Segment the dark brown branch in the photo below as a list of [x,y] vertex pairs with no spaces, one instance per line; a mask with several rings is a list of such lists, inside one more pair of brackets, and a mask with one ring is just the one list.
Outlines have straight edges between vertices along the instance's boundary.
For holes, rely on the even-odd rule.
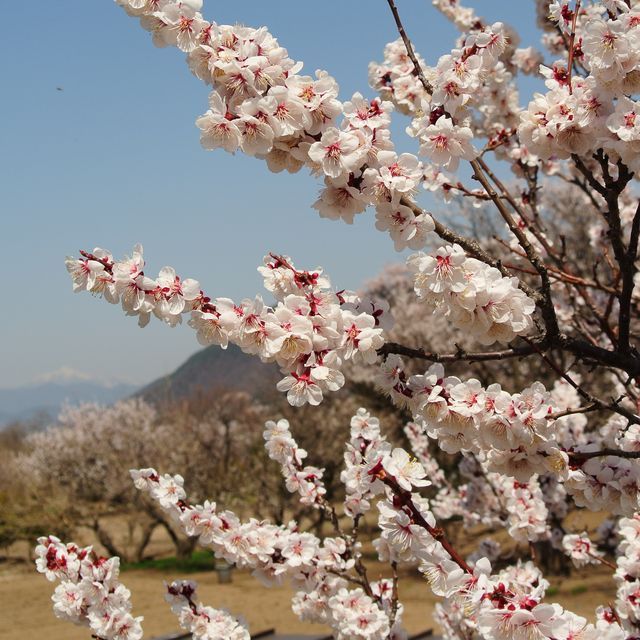
[[402,489],[394,478],[386,474],[383,469],[376,475],[385,485],[389,487],[396,497],[397,506],[405,508],[409,511],[412,521],[419,526],[425,529],[437,542],[439,542],[454,562],[467,573],[472,574],[472,570],[463,558],[455,549],[446,537],[443,529],[431,526],[425,519],[414,503],[410,492]]
[[511,232],[515,235],[527,258],[539,274],[542,284],[541,290],[542,296],[538,301],[547,331],[552,337],[558,334],[559,330],[554,307],[551,296],[551,282],[546,268],[539,255],[528,239],[525,232],[519,227],[491,185],[485,174],[489,169],[484,161],[480,158],[471,162],[475,177],[481,184],[494,203],[500,214],[508,226]]
[[[577,383],[565,372],[548,356],[536,345],[531,342],[534,347],[540,356],[556,373],[573,387],[581,397],[591,404],[595,404],[602,409],[617,413],[623,416],[631,423],[640,424],[640,417],[620,405],[618,401],[608,403],[594,396]],[[599,349],[587,343],[583,343],[588,347]],[[615,356],[615,352],[606,352]]]
[[640,232],[640,202],[636,210],[632,225],[630,236],[629,245],[625,255],[624,262],[621,266],[622,278],[622,292],[619,299],[619,320],[618,349],[624,353],[628,353],[630,348],[629,342],[629,338],[631,314],[631,302],[634,285],[634,277],[637,272],[635,264],[638,251],[638,243]]
[[396,561],[391,561],[392,575],[392,595],[391,600],[392,604],[391,609],[391,613],[389,617],[389,621],[391,628],[394,625],[397,615],[399,603],[398,585],[399,581],[398,570],[398,565]]
[[[501,360],[524,357],[538,353],[538,350],[530,344],[523,345],[504,350],[483,352],[476,352],[468,353],[460,348],[456,353],[446,354],[441,354],[426,352],[420,348],[417,349],[408,347],[395,343],[387,343],[378,352],[383,355],[395,354],[413,358],[425,360],[430,362],[445,363],[463,361],[472,363],[477,362]],[[538,345],[543,346],[544,338],[538,338]]]
[[546,416],[548,420],[553,420],[568,416],[579,414],[588,413],[602,409],[601,407],[594,403],[593,403],[583,407],[572,408],[550,414]]
[[572,158],[576,166],[580,172],[585,178],[590,186],[603,197],[606,197],[607,193],[607,188],[596,180],[592,173],[577,154],[572,154]]
[[613,456],[628,459],[640,459],[640,451],[629,451],[607,448],[588,452],[572,452],[574,451],[567,452],[571,463],[574,464],[580,464],[589,459],[600,457]]
[[425,90],[429,95],[433,95],[433,88],[424,75],[424,73],[415,53],[411,42],[406,33],[395,4],[394,0],[387,0],[395,21],[399,33],[403,41],[409,57],[414,65],[414,73],[418,78],[422,84]]

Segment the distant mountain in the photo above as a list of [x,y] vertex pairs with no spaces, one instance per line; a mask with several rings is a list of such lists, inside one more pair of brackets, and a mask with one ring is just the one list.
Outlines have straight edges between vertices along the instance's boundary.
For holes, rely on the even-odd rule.
[[67,403],[72,405],[89,402],[95,402],[101,404],[110,404],[133,394],[137,388],[133,385],[92,379],[87,375],[64,368],[56,372],[42,375],[34,383],[10,389],[0,389],[0,427],[15,421],[29,421],[38,416],[48,415],[52,420],[58,415],[63,405]]
[[276,365],[263,363],[256,357],[243,353],[239,347],[230,344],[225,351],[215,344],[206,348],[193,355],[171,374],[161,377],[140,390],[135,395],[155,404],[187,398],[199,390],[205,391],[216,390],[245,391],[259,398],[271,395],[277,382],[281,377]]
[[90,376],[67,368],[41,375],[31,384],[11,389],[0,389],[0,429],[13,421],[30,421],[43,418],[55,419],[65,403],[73,405],[90,402],[107,405],[131,396],[140,397],[156,405],[186,398],[199,391],[223,390],[228,391],[246,391],[258,399],[265,399],[274,393],[276,383],[281,377],[276,365],[263,363],[256,357],[245,354],[237,347],[231,344],[225,351],[214,345],[194,354],[172,373],[162,377],[141,388],[129,384],[94,379]]

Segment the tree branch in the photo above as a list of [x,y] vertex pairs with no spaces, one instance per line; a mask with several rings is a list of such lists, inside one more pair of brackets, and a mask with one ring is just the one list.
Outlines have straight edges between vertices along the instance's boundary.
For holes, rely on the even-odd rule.
[[622,292],[619,298],[619,317],[618,350],[624,353],[629,353],[630,347],[629,340],[631,313],[631,302],[634,285],[634,277],[637,272],[635,264],[638,251],[638,243],[640,232],[640,203],[639,201],[634,217],[631,230],[629,245],[624,258],[624,264],[620,265],[622,273]]
[[580,464],[589,459],[600,457],[613,456],[628,459],[640,459],[640,451],[629,451],[607,448],[601,450],[586,452],[575,452],[571,451],[567,453],[571,462],[575,464]]
[[[396,343],[387,343],[377,352],[384,356],[391,354],[395,354],[413,358],[425,360],[430,362],[445,363],[464,361],[469,363],[488,361],[501,360],[524,357],[538,353],[538,351],[534,346],[527,344],[504,350],[468,353],[460,348],[456,353],[446,354],[441,354],[430,352],[426,352],[420,348],[412,348]],[[539,337],[537,343],[543,348],[545,341],[545,337]]]
[[[502,264],[501,260],[495,258],[490,254],[484,250],[476,240],[459,234],[437,220],[432,216],[435,227],[434,231],[440,238],[448,242],[459,245],[469,254],[482,262],[499,270],[504,277],[517,277],[508,269]],[[541,297],[539,292],[538,292],[526,283],[519,280],[519,288],[535,301],[539,301]],[[408,198],[402,197],[401,204],[410,208],[416,216],[428,213]]]
[[421,82],[425,90],[429,95],[433,95],[433,88],[424,75],[424,73],[415,53],[412,44],[405,31],[396,6],[394,0],[387,0],[395,21],[399,33],[403,41],[409,57],[414,65],[414,73]]

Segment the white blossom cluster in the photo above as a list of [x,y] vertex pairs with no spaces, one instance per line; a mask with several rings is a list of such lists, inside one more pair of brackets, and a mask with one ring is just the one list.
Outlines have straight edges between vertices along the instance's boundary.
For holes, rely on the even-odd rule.
[[319,508],[323,501],[323,496],[327,493],[322,481],[324,470],[313,466],[303,466],[303,461],[307,456],[307,452],[298,446],[290,431],[289,423],[285,418],[276,422],[268,421],[265,425],[264,437],[266,449],[270,458],[278,462],[281,466],[287,489],[291,492],[299,494],[301,504]]
[[104,640],[140,640],[143,635],[141,624],[143,617],[133,617],[130,591],[118,580],[119,572],[119,557],[107,558],[97,557],[90,547],[81,548],[72,543],[64,544],[56,536],[40,537],[35,552],[37,570],[50,581],[59,581],[52,597],[54,614],[59,618],[90,629],[94,637]]
[[423,374],[406,377],[401,357],[389,356],[381,368],[378,384],[398,403],[408,407],[416,420],[422,423],[427,434],[438,441],[439,446],[450,454],[463,451],[480,455],[486,462],[488,470],[509,476],[526,483],[534,474],[563,473],[567,466],[568,458],[556,443],[553,422],[548,416],[553,410],[549,394],[541,383],[536,383],[519,393],[509,394],[496,383],[484,388],[476,378],[463,381],[453,376],[446,376],[442,364],[435,363]]
[[498,341],[507,343],[519,335],[524,335],[532,329],[535,304],[518,286],[517,278],[503,277],[499,270],[476,259],[467,257],[459,244],[442,246],[431,254],[417,253],[408,258],[409,267],[413,273],[416,294],[425,304],[428,311],[442,313],[460,330],[470,333],[479,343],[488,345]]
[[582,567],[588,564],[597,564],[603,555],[598,549],[596,544],[592,543],[586,531],[579,534],[566,534],[563,538],[562,543],[563,551],[570,557],[575,567]]
[[[452,191],[462,190],[462,184],[441,171],[456,171],[460,160],[472,161],[480,154],[472,143],[472,138],[483,136],[489,139],[489,147],[515,160],[526,159],[527,151],[509,142],[518,121],[518,92],[514,80],[514,72],[534,73],[541,58],[534,49],[515,49],[516,34],[500,23],[489,25],[476,17],[472,10],[444,0],[434,4],[465,33],[454,50],[440,57],[435,67],[430,67],[417,55],[417,59],[431,90],[429,94],[416,73],[403,41],[399,39],[385,46],[383,63],[371,63],[369,67],[369,83],[383,99],[392,102],[398,110],[414,118],[406,132],[420,141],[420,152],[434,164],[425,167],[423,186],[448,200]],[[487,197],[483,191],[475,191],[468,195]],[[499,149],[504,144],[507,151]]]
[[[494,483],[500,483],[499,474],[521,483],[529,483],[535,475],[556,478],[547,485],[546,507],[562,519],[566,512],[565,493],[569,493],[577,506],[631,516],[640,507],[640,461],[612,454],[579,459],[579,455],[614,447],[624,451],[640,451],[640,429],[630,428],[621,416],[614,417],[599,431],[584,432],[586,418],[580,414],[551,419],[551,414],[571,407],[578,408],[581,403],[574,389],[565,383],[557,383],[552,393],[547,392],[541,383],[535,383],[520,393],[510,394],[495,383],[485,388],[475,378],[463,381],[453,376],[446,376],[443,365],[435,363],[423,374],[405,375],[401,357],[392,354],[381,367],[378,384],[398,405],[407,407],[414,417],[414,422],[447,453],[461,452],[478,456],[487,474],[496,475]],[[467,494],[463,502],[454,499],[456,492],[447,487],[441,489],[437,503],[439,516],[474,512],[481,514],[485,511],[480,505],[494,502],[486,488],[486,478],[481,478],[475,491]],[[544,520],[541,501],[536,499],[534,509],[539,528]],[[500,511],[497,506],[489,513]]]
[[[525,482],[490,471],[486,462],[482,462],[472,454],[465,454],[458,467],[462,479],[455,487],[451,484],[441,488],[431,502],[432,511],[440,521],[454,517],[461,518],[467,528],[480,524],[487,527],[505,529],[513,540],[526,544],[543,540],[554,542],[550,527],[550,510],[556,497],[561,497],[561,504],[566,505],[566,492],[556,495],[562,484],[549,481],[555,476],[544,476],[544,482],[535,475]],[[482,555],[492,560],[491,548],[487,548]]]
[[631,518],[620,518],[618,525],[618,533],[620,540],[618,548],[617,567],[614,577],[617,584],[617,597],[615,603],[615,608],[621,618],[630,631],[635,630],[640,622],[640,513],[636,512]]
[[351,222],[370,205],[376,206],[376,227],[389,232],[397,249],[422,248],[435,225],[428,214],[415,215],[399,201],[413,194],[423,177],[422,165],[413,154],[395,154],[389,128],[392,104],[379,99],[367,100],[358,92],[344,104],[338,100],[338,86],[334,78],[323,71],[316,71],[315,77],[299,75],[303,64],[290,59],[287,52],[265,28],[220,25],[206,21],[199,12],[201,2],[172,0],[116,0],[132,15],[140,18],[142,27],[151,32],[156,46],[176,46],[187,54],[188,66],[198,78],[214,87],[209,99],[209,110],[196,121],[204,148],[210,150],[221,148],[233,154],[238,150],[265,160],[270,170],[296,172],[305,166],[312,172],[324,177],[325,186],[314,206],[322,217]]
[[146,326],[152,314],[172,326],[181,322],[183,314],[190,313],[189,324],[196,332],[201,345],[217,344],[225,349],[230,342],[237,345],[246,353],[257,355],[264,362],[276,362],[285,376],[277,386],[294,406],[320,403],[325,392],[339,390],[345,382],[341,367],[344,360],[372,364],[377,360],[377,351],[384,344],[383,329],[391,326],[392,320],[386,308],[346,290],[336,294],[320,269],[312,272],[298,271],[287,257],[267,256],[259,270],[264,278],[265,286],[278,302],[274,308],[267,306],[260,296],[237,303],[227,298],[209,299],[200,289],[199,283],[192,279],[181,279],[172,267],[164,267],[155,280],[145,275],[142,246],[136,245],[131,257],[116,262],[109,252],[98,248],[77,258],[68,257],[66,263],[75,291],[88,291],[114,304],[120,302],[127,315],[137,316],[140,326]]
[[429,450],[429,445],[431,441],[421,426],[413,422],[408,422],[405,426],[403,430],[409,442],[412,451],[424,469],[432,484],[437,487],[441,487],[448,484],[446,476],[436,459],[432,456]]
[[504,509],[507,514],[507,529],[510,536],[518,542],[534,542],[549,538],[548,512],[540,485],[535,476],[526,483],[519,482],[510,478],[493,474],[493,478],[488,478],[488,482],[495,483],[496,488],[501,492],[504,500]]
[[196,600],[196,590],[197,586],[195,582],[180,580],[166,585],[167,592],[165,598],[170,605],[172,611],[178,618],[181,628],[189,632],[194,640],[250,640],[251,636],[245,624],[239,621],[227,612],[203,605]]
[[[548,583],[531,563],[520,563],[493,574],[490,558],[499,558],[500,546],[486,541],[466,562],[441,533],[428,500],[418,492],[431,484],[421,463],[402,448],[393,448],[380,431],[380,422],[363,408],[351,419],[351,432],[341,478],[346,487],[345,514],[351,517],[355,526],[344,531],[326,499],[321,482],[322,470],[302,463],[307,453],[298,447],[286,421],[267,422],[264,436],[267,453],[281,465],[288,490],[299,495],[302,503],[332,512],[336,535],[322,539],[299,529],[296,522],[278,526],[254,519],[244,522],[231,511],[218,509],[214,502],[190,505],[180,475],[161,475],[152,468],[130,471],[136,487],[146,492],[189,534],[229,563],[251,570],[266,585],[289,583],[294,587],[293,610],[302,620],[330,625],[337,639],[385,640],[407,638],[401,626],[402,604],[393,600],[393,582],[386,579],[371,583],[355,576],[366,576],[359,542],[355,536],[360,518],[376,502],[379,537],[373,542],[382,563],[417,565],[436,595],[446,598],[435,613],[448,639],[465,630],[465,637],[503,640],[530,637],[563,640],[574,638],[624,640],[627,627],[630,631],[637,620],[637,600],[639,517],[620,520],[621,552],[616,575],[619,583],[616,618],[608,609],[600,609],[596,626],[557,605],[542,602]],[[125,613],[113,614],[114,620],[130,622],[128,591],[112,582],[117,577],[117,559],[88,561],[90,551],[62,545],[56,538],[43,538],[37,552],[39,569],[53,579],[61,579],[66,590],[56,589],[66,608],[86,616],[88,608],[67,595],[76,593],[78,578],[85,570],[91,593],[103,582],[110,587],[104,606],[113,599]],[[499,506],[508,518],[508,532],[517,541],[534,542],[547,536],[544,486],[534,476],[525,483],[482,470],[470,456],[462,466],[467,477],[485,473]],[[250,638],[246,626],[227,613],[203,606],[195,598],[195,584],[180,580],[167,586],[167,597],[183,628],[200,640]],[[575,560],[585,559],[584,535],[564,537],[564,547]],[[107,635],[111,628],[102,614],[99,637],[134,640],[142,636],[136,629],[127,635]],[[353,580],[360,580],[358,588],[348,588]],[[413,435],[423,449],[426,445]]]
[[[522,141],[532,152],[545,159],[550,157],[567,158],[572,154],[583,154],[592,149],[602,148],[608,155],[613,165],[620,158],[633,172],[639,168],[637,151],[640,146],[640,129],[636,121],[638,113],[637,102],[628,97],[640,91],[640,12],[637,6],[630,8],[629,3],[619,2],[609,12],[605,4],[592,4],[579,13],[576,20],[576,38],[580,45],[577,61],[587,72],[586,76],[569,75],[566,61],[560,61],[541,70],[546,78],[547,93],[539,93],[522,113],[518,132]],[[551,2],[550,15],[567,35],[572,30],[574,11],[566,0]]]
[[[201,546],[213,549],[215,556],[241,568],[249,568],[256,577],[267,586],[288,583],[297,591],[292,604],[293,611],[302,620],[330,625],[340,640],[357,639],[385,640],[390,632],[389,616],[385,609],[390,606],[381,598],[375,600],[360,589],[348,590],[348,581],[344,577],[353,567],[359,552],[347,534],[321,540],[311,533],[299,531],[296,522],[278,526],[252,519],[243,523],[233,512],[218,510],[215,503],[206,501],[201,505],[188,505],[181,476],[159,475],[153,468],[130,471],[137,487],[148,492],[183,528],[188,535],[198,537]],[[285,460],[286,454],[280,455],[278,449],[300,452],[281,420],[279,429],[273,422],[267,426],[267,451],[277,459]],[[294,475],[287,477],[287,488],[293,492],[299,492],[304,500],[305,494],[290,482]],[[400,633],[400,618],[396,617],[396,623]]]
[[[585,620],[555,605],[541,604],[547,583],[533,566],[511,568],[495,576],[491,575],[491,563],[486,557],[479,558],[473,568],[460,564],[436,538],[435,519],[429,509],[429,503],[412,489],[429,485],[423,467],[405,451],[391,448],[380,434],[378,421],[362,409],[352,420],[350,444],[347,449],[346,470],[343,479],[347,488],[347,503],[352,504],[354,495],[366,496],[367,502],[376,494],[384,491],[385,497],[378,502],[380,537],[375,543],[381,561],[416,562],[436,595],[444,596],[447,607],[459,608],[460,623],[464,618],[482,638],[500,638],[537,637],[570,638],[573,630],[580,628],[595,633]],[[533,482],[526,486],[512,481],[506,507],[513,516],[514,527],[508,531],[517,539],[533,540],[539,539],[532,532],[544,532],[546,512],[539,488]],[[540,514],[537,525],[533,513],[537,508]],[[516,525],[518,518],[523,525]]]
[[[496,588],[486,594],[488,601],[478,610],[469,606],[467,598],[450,598],[436,605],[435,618],[443,630],[443,637],[450,640],[462,637],[471,640],[484,640],[489,638],[497,640],[528,640],[532,638],[562,640],[627,640],[631,638],[620,625],[610,608],[600,608],[597,612],[597,621],[595,625],[556,604],[547,604],[539,602],[550,584],[542,576],[540,570],[531,562],[519,562],[490,577],[495,580]],[[486,579],[486,574],[480,574],[479,578]]]
[[[604,455],[586,459],[570,465],[564,486],[576,505],[594,510],[606,510],[614,514],[630,517],[639,509],[640,483],[640,460],[614,455]],[[638,451],[640,447],[640,431],[636,425],[629,425],[627,420],[616,414],[596,430],[586,431],[587,420],[584,416],[574,415],[561,418],[556,423],[556,439],[564,448],[569,449],[576,455],[585,454],[603,449],[626,451]],[[565,389],[569,385],[556,385],[555,395],[560,409],[566,408],[568,402],[573,406],[581,406],[574,390]],[[559,400],[561,390],[565,400]]]
[[[638,502],[640,482],[640,465],[637,460],[631,460],[612,455],[588,459],[577,468],[570,468],[565,486],[567,490],[571,495],[576,505],[594,510],[605,509],[620,515],[632,515],[638,508]],[[596,443],[583,447],[576,447],[576,452],[583,450],[596,450]]]

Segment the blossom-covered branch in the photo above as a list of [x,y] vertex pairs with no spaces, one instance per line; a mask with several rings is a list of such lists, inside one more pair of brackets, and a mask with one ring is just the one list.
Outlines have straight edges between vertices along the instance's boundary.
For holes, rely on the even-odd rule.
[[270,254],[259,269],[265,281],[265,287],[278,301],[274,308],[265,305],[261,297],[236,303],[228,298],[211,299],[201,290],[198,282],[192,279],[181,279],[172,267],[164,267],[154,280],[145,274],[142,246],[136,245],[131,257],[116,262],[108,251],[98,248],[91,253],[81,251],[82,258],[67,258],[67,268],[73,280],[75,292],[88,291],[115,305],[118,301],[127,315],[137,316],[139,325],[145,327],[153,314],[171,326],[179,325],[184,314],[190,314],[189,324],[196,332],[201,345],[215,344],[225,349],[230,342],[239,346],[244,352],[257,355],[263,362],[276,362],[285,376],[277,385],[292,405],[319,404],[325,392],[339,390],[345,382],[341,367],[344,360],[373,363],[383,342],[383,328],[391,326],[392,321],[387,309],[347,291],[334,292],[322,270],[298,271],[289,258]]

